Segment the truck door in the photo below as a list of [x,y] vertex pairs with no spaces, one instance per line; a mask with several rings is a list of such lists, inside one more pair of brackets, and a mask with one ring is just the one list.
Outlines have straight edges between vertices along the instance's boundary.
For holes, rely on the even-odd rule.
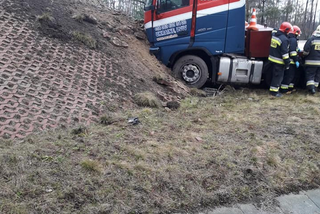
[[213,54],[219,54],[224,53],[225,37],[226,37],[227,27],[228,8],[229,0],[204,1],[199,0],[198,4],[197,13],[197,20],[195,34],[195,46],[203,46],[207,48]]
[[[199,0],[197,10],[197,18],[195,36],[195,42],[194,46],[199,46],[206,47],[213,55],[228,52],[230,53],[230,49],[227,43],[236,43],[231,41],[232,39],[237,41],[240,40],[243,44],[244,38],[244,14],[241,12],[244,11],[244,0]],[[234,10],[239,8],[241,11]],[[232,34],[232,36],[228,34]]]
[[[176,44],[189,42],[190,36],[191,23],[192,13],[193,0],[155,0],[152,2],[153,8],[151,5],[148,11],[148,3],[152,3],[148,0],[145,9],[145,28],[147,32],[148,40],[153,44],[174,39],[174,43]],[[161,44],[156,46],[162,46]]]

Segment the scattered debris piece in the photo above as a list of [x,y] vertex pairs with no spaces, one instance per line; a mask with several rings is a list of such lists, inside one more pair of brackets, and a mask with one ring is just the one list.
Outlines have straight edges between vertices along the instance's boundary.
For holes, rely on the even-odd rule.
[[195,137],[195,139],[199,142],[203,142],[203,139],[200,137]]
[[132,125],[136,125],[140,123],[139,119],[136,117],[134,118],[130,118],[128,119],[128,123]]
[[214,88],[209,88],[207,87],[203,89],[206,94],[207,97],[210,97],[218,95],[219,91],[218,89]]

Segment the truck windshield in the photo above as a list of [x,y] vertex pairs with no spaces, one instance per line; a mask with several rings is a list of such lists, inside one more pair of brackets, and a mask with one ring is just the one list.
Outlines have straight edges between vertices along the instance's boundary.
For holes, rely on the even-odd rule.
[[153,0],[145,0],[145,7],[148,7],[152,5]]
[[189,6],[189,0],[158,0],[158,6],[159,4],[158,11],[160,13],[161,13],[173,10],[187,6]]

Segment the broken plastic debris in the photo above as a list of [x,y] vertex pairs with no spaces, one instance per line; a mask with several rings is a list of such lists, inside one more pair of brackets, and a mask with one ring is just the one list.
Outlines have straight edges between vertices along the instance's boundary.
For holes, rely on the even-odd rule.
[[128,121],[129,124],[136,125],[140,123],[139,119],[137,117],[135,118],[129,118]]

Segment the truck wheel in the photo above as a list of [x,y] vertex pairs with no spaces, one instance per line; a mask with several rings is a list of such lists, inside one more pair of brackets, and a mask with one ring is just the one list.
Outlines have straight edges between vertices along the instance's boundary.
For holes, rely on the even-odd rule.
[[173,75],[177,78],[183,80],[187,86],[194,88],[201,88],[206,82],[209,76],[208,69],[208,67],[204,60],[197,56],[191,55],[186,55],[177,60],[173,67]]

